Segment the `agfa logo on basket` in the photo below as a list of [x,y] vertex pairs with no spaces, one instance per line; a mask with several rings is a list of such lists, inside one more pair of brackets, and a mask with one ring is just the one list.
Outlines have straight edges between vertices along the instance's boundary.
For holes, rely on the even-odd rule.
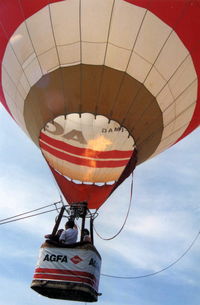
[[76,255],[77,256],[72,257],[70,260],[75,264],[77,264],[81,262],[82,261],[83,261],[80,257]]

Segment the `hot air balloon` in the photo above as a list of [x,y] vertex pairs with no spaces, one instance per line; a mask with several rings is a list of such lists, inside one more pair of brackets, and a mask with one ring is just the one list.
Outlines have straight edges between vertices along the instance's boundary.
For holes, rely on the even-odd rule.
[[116,188],[127,178],[137,165],[160,153],[182,139],[199,126],[200,109],[198,80],[200,72],[200,47],[199,43],[200,9],[200,0],[168,0],[164,1],[154,0],[45,0],[0,0],[0,55],[1,69],[0,100],[16,122],[41,150],[64,196],[69,203],[87,201],[89,209],[98,209]]

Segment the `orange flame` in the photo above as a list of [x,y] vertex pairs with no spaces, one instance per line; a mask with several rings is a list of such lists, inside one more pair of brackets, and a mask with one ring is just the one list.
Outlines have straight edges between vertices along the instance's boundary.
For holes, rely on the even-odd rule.
[[[112,141],[111,141],[103,136],[104,135],[102,135],[88,141],[88,146],[85,150],[84,156],[89,157],[95,157],[96,155],[95,151],[105,151],[112,143]],[[93,179],[92,179],[95,172],[94,168],[96,168],[96,160],[90,160],[90,164],[91,168],[88,168],[88,169],[85,174],[84,178],[88,181],[92,182]]]

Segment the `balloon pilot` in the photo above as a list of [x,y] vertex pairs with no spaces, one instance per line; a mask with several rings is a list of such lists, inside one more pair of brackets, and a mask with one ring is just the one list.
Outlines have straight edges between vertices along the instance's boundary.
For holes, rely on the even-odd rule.
[[73,220],[69,220],[65,225],[65,230],[63,230],[59,238],[59,242],[61,242],[63,244],[71,244],[76,243],[78,234],[78,230],[76,225]]

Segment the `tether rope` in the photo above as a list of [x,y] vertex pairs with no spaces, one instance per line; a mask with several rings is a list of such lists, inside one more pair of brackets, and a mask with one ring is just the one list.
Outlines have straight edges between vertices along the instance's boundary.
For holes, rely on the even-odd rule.
[[111,278],[124,279],[135,279],[144,278],[156,275],[170,268],[179,262],[191,249],[199,237],[200,233],[200,230],[192,241],[188,248],[184,251],[182,255],[173,262],[167,266],[157,271],[150,273],[138,276],[120,276],[108,274],[101,273],[102,276]]
[[102,239],[102,240],[106,240],[107,241],[111,240],[115,238],[120,234],[124,227],[127,221],[129,215],[132,202],[133,188],[133,172],[132,174],[131,188],[130,193],[130,199],[128,208],[126,216],[124,222],[118,232],[113,236],[109,238],[105,238],[100,235],[97,231],[95,227],[94,226],[94,230],[98,237]]

